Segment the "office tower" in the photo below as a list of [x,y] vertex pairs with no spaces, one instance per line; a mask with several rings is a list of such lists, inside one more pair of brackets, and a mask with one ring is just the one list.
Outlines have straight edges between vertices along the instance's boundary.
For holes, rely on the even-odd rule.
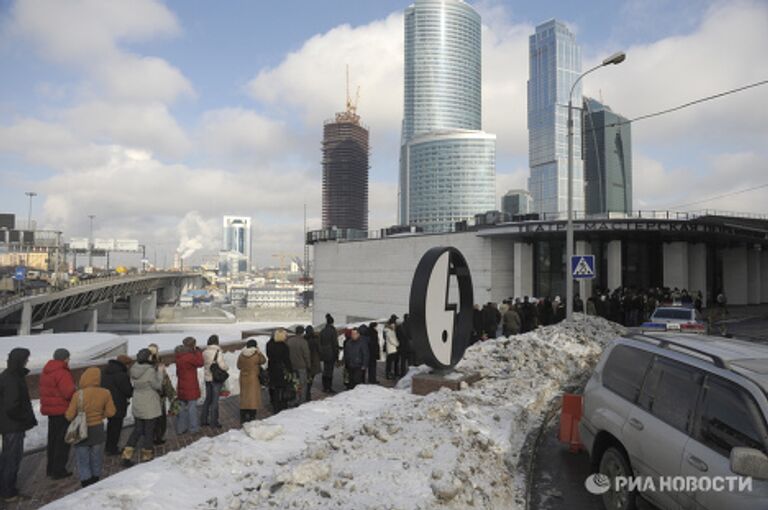
[[584,98],[584,144],[583,149],[584,161],[586,214],[618,213],[630,213],[632,209],[632,167],[631,144],[631,127],[626,118],[615,113],[607,106],[591,98]]
[[[551,20],[538,26],[529,41],[530,65],[528,87],[528,114],[530,174],[528,188],[534,199],[534,212],[551,214],[558,213],[564,218],[567,213],[568,143],[567,128],[569,94],[573,84],[581,72],[581,51],[572,32],[561,21]],[[574,117],[573,162],[573,211],[584,212],[584,184],[583,175],[580,112],[582,101],[581,83],[573,92]]]
[[[240,254],[238,265],[237,272],[244,272],[249,270],[252,262],[251,229],[251,218],[238,216],[223,216],[223,235],[222,252],[234,252]],[[235,272],[233,268],[228,268],[228,272]],[[230,256],[227,260],[231,260]]]
[[501,208],[502,212],[509,216],[529,214],[532,210],[533,204],[533,199],[530,193],[525,190],[518,189],[509,191],[502,197],[501,204]]
[[399,220],[401,224],[421,226],[428,232],[451,231],[456,221],[465,220],[495,207],[495,136],[481,131],[481,17],[467,4],[460,0],[417,0],[405,12],[404,110],[401,143],[399,192]]
[[368,130],[360,124],[360,117],[356,112],[357,102],[350,99],[348,85],[346,111],[337,113],[334,119],[325,122],[323,129],[322,158],[323,173],[322,184],[322,225],[324,229],[330,228],[368,230],[368,224],[369,135]]

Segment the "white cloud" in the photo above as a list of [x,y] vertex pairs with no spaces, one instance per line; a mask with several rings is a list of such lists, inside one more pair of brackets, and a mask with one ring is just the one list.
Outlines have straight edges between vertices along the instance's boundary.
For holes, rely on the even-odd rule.
[[161,36],[177,35],[181,30],[173,13],[156,0],[133,0],[129,2],[106,2],[98,0],[76,0],[65,2],[54,0],[24,0],[14,4],[9,34],[31,40],[44,58],[61,64],[86,70],[101,86],[101,92],[115,99],[126,99],[134,101],[171,101],[182,95],[194,95],[193,87],[180,71],[161,59],[138,56],[119,48],[121,42],[145,41]]
[[[620,65],[600,70],[585,80],[585,92],[596,97],[601,94],[614,110],[630,118],[675,106],[699,98],[768,78],[768,62],[764,51],[768,46],[768,5],[764,2],[739,1],[730,3],[720,3],[710,9],[699,27],[689,35],[668,37],[652,43],[633,46],[627,49],[627,60]],[[646,120],[633,126],[633,142],[673,145],[683,142],[723,143],[768,140],[768,128],[764,120],[768,112],[768,86],[702,104],[655,119]],[[601,52],[602,57],[617,49],[613,48]]]
[[292,144],[292,135],[287,129],[283,122],[270,119],[250,110],[239,108],[227,108],[205,112],[201,120],[201,131],[200,136],[203,147],[209,152],[216,155],[236,159],[245,158],[253,160],[279,154]]

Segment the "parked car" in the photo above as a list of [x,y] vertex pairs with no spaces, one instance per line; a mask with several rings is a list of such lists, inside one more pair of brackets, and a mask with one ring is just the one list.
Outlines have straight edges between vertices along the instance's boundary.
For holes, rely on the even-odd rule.
[[[590,455],[593,470],[611,478],[637,476],[659,480],[661,476],[712,477],[738,476],[752,477],[752,491],[643,491],[641,496],[662,509],[755,510],[768,509],[768,346],[720,337],[674,333],[632,335],[615,340],[604,352],[584,390],[583,415],[579,427],[582,442]],[[606,509],[629,510],[634,508],[638,492],[613,487],[602,496]]]
[[699,333],[705,333],[706,326],[699,312],[691,306],[679,305],[675,306],[661,306],[656,308],[648,321],[644,322],[641,327],[643,330],[660,331],[681,331]]

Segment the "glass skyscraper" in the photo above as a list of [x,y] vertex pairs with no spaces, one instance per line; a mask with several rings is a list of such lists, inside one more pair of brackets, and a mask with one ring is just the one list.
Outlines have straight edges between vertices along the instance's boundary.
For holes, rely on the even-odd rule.
[[[581,72],[581,51],[572,32],[561,21],[551,20],[538,26],[529,41],[529,51],[530,63],[528,89],[528,116],[530,173],[528,188],[534,199],[534,212],[567,214],[567,185],[568,151],[567,125],[569,93],[573,84]],[[573,92],[574,118],[573,162],[573,211],[584,213],[584,183],[583,174],[580,111],[582,100],[581,83]]]
[[469,219],[476,213],[495,209],[495,136],[481,131],[481,17],[467,4],[460,0],[417,0],[405,12],[405,54],[404,115],[402,129],[400,166],[399,217],[401,224],[422,226],[426,231],[450,231],[456,221]]
[[[242,272],[246,271],[251,267],[252,257],[251,232],[251,218],[238,216],[223,216],[223,229],[222,250],[220,253],[220,259],[231,259],[233,254],[240,254],[238,271]],[[236,272],[233,267],[227,267],[223,269],[225,274],[230,274]]]
[[632,212],[632,172],[631,125],[626,118],[615,113],[607,106],[593,99],[585,98],[584,103],[585,114],[584,119],[584,159],[586,210],[587,214],[628,213]]

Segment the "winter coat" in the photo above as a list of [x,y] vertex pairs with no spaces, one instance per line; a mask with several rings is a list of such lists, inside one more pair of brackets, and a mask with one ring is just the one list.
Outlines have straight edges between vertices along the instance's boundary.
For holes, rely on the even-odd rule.
[[398,351],[405,354],[409,353],[410,349],[410,339],[409,324],[404,321],[396,326],[395,330],[398,340],[399,344]]
[[520,330],[521,324],[521,320],[519,315],[514,308],[509,308],[505,313],[503,317],[503,328],[505,332],[508,332],[508,334],[518,334]]
[[72,421],[78,413],[78,409],[80,398],[80,393],[82,393],[82,408],[86,415],[87,426],[96,426],[102,424],[104,419],[113,417],[117,411],[111,395],[110,391],[100,386],[101,380],[101,373],[99,369],[95,367],[90,367],[81,375],[79,383],[80,389],[73,397],[66,411],[65,416],[67,420]]
[[368,341],[369,349],[368,349],[370,358],[369,363],[375,360],[381,360],[381,347],[379,339],[379,334],[377,329],[368,328]]
[[24,362],[29,356],[29,350],[21,348],[15,348],[10,352],[7,367],[0,375],[0,433],[24,432],[36,426],[37,422],[32,407],[26,382],[26,377],[29,372],[24,366]]
[[212,382],[213,378],[209,367],[216,361],[221,369],[228,372],[229,368],[224,360],[224,353],[218,345],[210,345],[203,351],[204,369],[204,380],[207,382]]
[[141,363],[136,363],[131,367],[130,372],[131,379],[134,387],[133,404],[133,414],[135,418],[147,420],[159,417],[162,413],[160,392],[162,389],[163,377],[162,373],[151,364]]
[[126,416],[129,400],[133,394],[133,390],[127,366],[118,360],[109,360],[108,364],[102,371],[101,382],[101,386],[109,391],[116,408],[118,416]]
[[486,305],[482,310],[483,324],[483,330],[487,335],[491,336],[495,336],[497,328],[499,323],[499,319],[497,318],[498,310],[490,305]]
[[596,306],[594,300],[590,299],[587,302],[586,312],[587,314],[592,316],[596,316],[597,314]]
[[280,342],[270,339],[267,344],[266,349],[266,354],[269,362],[268,368],[270,387],[275,388],[284,386],[286,382],[286,375],[293,372],[293,369],[290,358],[290,352],[288,347],[284,341]]
[[62,360],[50,360],[46,364],[40,376],[39,380],[40,408],[41,414],[48,416],[57,416],[64,415],[69,405],[71,399],[76,390],[73,377],[67,363]]
[[356,340],[351,339],[345,342],[344,347],[344,360],[346,368],[362,368],[364,369],[368,367],[369,357],[367,337],[361,337]]
[[249,410],[255,410],[261,408],[261,385],[259,380],[260,366],[266,362],[265,356],[257,349],[252,347],[243,349],[237,360],[237,367],[240,371],[239,383],[240,385],[240,409]]
[[311,364],[311,358],[308,344],[307,343],[303,336],[295,335],[288,338],[285,342],[289,349],[291,364],[294,370],[308,370]]
[[335,327],[331,324],[326,324],[325,328],[321,331],[319,339],[320,353],[320,359],[324,362],[333,362],[338,361],[339,354],[338,333]]
[[321,372],[321,363],[319,341],[317,335],[314,334],[308,337],[305,336],[305,340],[308,346],[310,353],[310,359],[309,376],[311,377]]
[[393,354],[397,353],[399,348],[400,344],[398,337],[394,328],[388,325],[384,328],[383,333],[385,344],[386,351],[387,355]]
[[198,369],[204,366],[203,352],[195,348],[189,347],[182,345],[175,348],[175,360],[177,377],[178,381],[177,388],[177,396],[179,400],[186,401],[197,401],[201,396],[200,386],[198,376]]

